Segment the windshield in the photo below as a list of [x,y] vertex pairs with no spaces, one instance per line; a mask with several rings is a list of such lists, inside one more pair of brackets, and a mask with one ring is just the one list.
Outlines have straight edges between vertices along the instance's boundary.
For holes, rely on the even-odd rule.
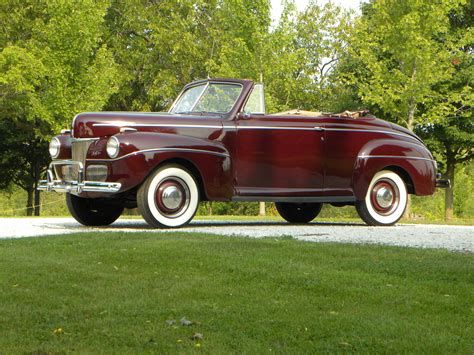
[[172,113],[191,113],[195,112],[218,113],[218,114],[227,113],[232,109],[242,90],[242,86],[237,84],[215,83],[206,83],[201,85],[191,87],[182,94],[170,111]]

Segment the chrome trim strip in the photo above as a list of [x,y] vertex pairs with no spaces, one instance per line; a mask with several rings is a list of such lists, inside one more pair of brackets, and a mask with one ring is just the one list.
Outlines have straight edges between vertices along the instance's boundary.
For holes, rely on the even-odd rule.
[[237,126],[237,130],[244,129],[250,129],[269,130],[304,130],[315,131],[315,128],[313,127],[288,127],[270,126]]
[[379,133],[396,135],[413,139],[414,140],[419,143],[422,143],[417,139],[407,134],[398,132],[394,132],[386,130],[357,129],[341,128],[330,128],[318,126],[314,127],[296,127],[274,126],[237,126],[237,130],[242,129],[254,129],[273,130],[271,129],[278,130],[301,130],[324,131],[337,131],[358,132],[363,133],[367,132],[374,133]]
[[96,114],[101,116],[108,115],[115,116],[113,115],[128,116],[153,116],[160,115],[173,116],[173,115],[166,111],[149,112],[137,111],[86,111],[84,112],[79,113],[75,116],[83,115],[82,114],[92,115]]
[[433,162],[437,162],[433,159],[432,159],[421,157],[402,156],[386,155],[359,155],[358,158],[394,158],[407,159],[424,160]]
[[145,124],[133,123],[129,123],[122,125],[123,124],[105,123],[96,123],[92,125],[95,127],[159,127],[182,128],[207,128],[220,129],[224,128],[220,125],[221,126],[215,125],[202,125],[184,124],[180,125],[162,124]]
[[103,127],[160,127],[183,128],[211,128],[218,129],[239,130],[243,129],[244,130],[256,129],[261,130],[292,130],[325,131],[338,131],[357,132],[364,133],[366,132],[396,135],[412,139],[421,144],[419,140],[407,134],[383,130],[348,129],[342,128],[311,127],[299,127],[277,126],[238,126],[234,127],[230,126],[202,125],[181,124],[176,125],[164,124],[141,124],[133,123],[124,125],[109,123],[96,123],[92,126]]
[[96,138],[71,138],[71,142],[78,142],[95,141],[101,139],[98,137],[94,137]]
[[278,130],[301,130],[324,131],[337,131],[358,132],[363,133],[367,132],[374,133],[378,133],[396,135],[404,137],[413,139],[418,143],[422,143],[418,139],[414,137],[404,133],[388,131],[389,130],[383,130],[361,129],[339,128],[330,128],[318,126],[310,128],[311,127],[285,127],[279,126],[281,127],[275,126],[236,126],[237,130],[242,129],[254,129],[273,130],[271,129]]
[[342,128],[323,128],[327,131],[339,131],[356,132],[360,132],[365,133],[363,132],[378,133],[389,134],[396,135],[413,139],[419,143],[421,143],[419,140],[414,137],[404,133],[390,131],[384,130],[363,129],[358,129]]
[[137,132],[137,129],[129,127],[121,127],[120,129],[120,133],[133,132]]
[[181,152],[200,153],[203,153],[220,156],[227,158],[231,158],[229,154],[211,151],[205,150],[186,148],[156,148],[154,149],[149,149],[141,150],[130,153],[123,156],[112,159],[87,159],[87,161],[105,161],[103,162],[114,161],[118,160],[134,155],[136,155],[149,152],[172,152],[176,151]]

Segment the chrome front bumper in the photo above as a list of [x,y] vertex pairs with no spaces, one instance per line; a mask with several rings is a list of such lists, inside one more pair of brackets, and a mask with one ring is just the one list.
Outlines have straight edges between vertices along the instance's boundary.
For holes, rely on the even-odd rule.
[[[47,180],[41,180],[37,189],[48,192],[52,191],[61,192],[77,193],[86,192],[96,192],[115,193],[119,191],[121,187],[121,183],[112,182],[90,181],[84,181],[84,166],[81,162],[70,160],[58,160],[50,163],[47,172]],[[67,180],[60,178],[55,167],[60,167],[67,166],[76,169],[77,173],[77,180]]]

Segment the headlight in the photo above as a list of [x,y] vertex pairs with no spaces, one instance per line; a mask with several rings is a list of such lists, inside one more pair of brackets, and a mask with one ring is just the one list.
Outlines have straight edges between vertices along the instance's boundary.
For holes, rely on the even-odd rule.
[[49,145],[49,152],[52,158],[57,158],[59,155],[60,151],[60,147],[61,145],[59,139],[56,137],[54,137],[51,141]]
[[106,149],[107,153],[110,158],[116,158],[119,153],[120,144],[118,140],[115,136],[111,136],[113,137],[110,137],[107,143]]

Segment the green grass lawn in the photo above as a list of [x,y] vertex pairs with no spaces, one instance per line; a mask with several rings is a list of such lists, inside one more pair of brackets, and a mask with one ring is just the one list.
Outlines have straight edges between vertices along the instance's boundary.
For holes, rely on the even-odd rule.
[[[295,241],[289,238],[255,240],[204,235],[137,233],[91,233],[63,236],[0,241],[0,353],[99,352],[165,352],[248,353],[357,352],[472,353],[474,349],[474,255],[443,251],[374,246],[324,244]],[[192,321],[190,327],[179,324],[182,316]],[[190,340],[194,333],[202,333],[203,340]],[[168,325],[166,320],[177,320],[175,324]]]

